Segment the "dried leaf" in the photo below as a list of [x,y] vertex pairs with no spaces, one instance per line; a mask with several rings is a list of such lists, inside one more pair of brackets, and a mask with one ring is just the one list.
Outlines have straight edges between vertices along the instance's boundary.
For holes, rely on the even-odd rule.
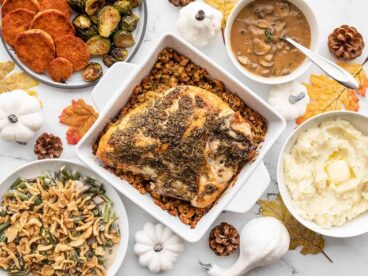
[[312,254],[317,254],[322,253],[332,262],[330,258],[323,251],[325,244],[324,237],[310,230],[302,225],[290,214],[282,200],[280,195],[278,194],[275,200],[259,200],[258,203],[261,207],[260,212],[262,216],[269,216],[278,219],[283,222],[289,233],[290,237],[290,245],[289,249],[293,250],[302,245],[302,250],[300,251],[303,255]]
[[346,88],[329,77],[322,75],[310,75],[310,84],[306,84],[309,96],[311,100],[308,106],[305,114],[298,118],[295,123],[300,124],[306,120],[318,114],[330,111],[345,109],[351,111],[359,111],[359,99],[358,95],[365,96],[368,85],[368,79],[365,71],[360,64],[346,64],[340,63],[339,65],[341,66],[351,73],[360,83],[360,88],[356,91]]
[[69,126],[70,126],[66,134],[66,138],[69,144],[73,145],[78,143],[83,136],[90,128],[96,120],[98,116],[98,114],[93,107],[85,103],[83,99],[78,99],[77,101],[73,100],[71,105],[64,109],[62,113],[59,117],[60,122]]
[[0,94],[5,92],[9,92],[18,89],[23,89],[25,90],[33,87],[38,85],[40,83],[39,82],[33,79],[33,78],[26,74],[22,72],[16,72],[5,78],[1,80],[0,81]]
[[14,70],[15,64],[15,63],[11,61],[7,61],[5,62],[0,62],[0,80],[3,80],[8,74]]
[[238,0],[204,0],[205,3],[220,11],[223,15],[222,26],[222,28],[225,28],[226,22],[230,14]]

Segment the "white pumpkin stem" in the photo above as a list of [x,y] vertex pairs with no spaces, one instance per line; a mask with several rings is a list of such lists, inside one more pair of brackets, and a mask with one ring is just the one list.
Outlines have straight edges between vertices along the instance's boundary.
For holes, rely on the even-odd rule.
[[14,124],[18,122],[18,119],[16,115],[14,114],[12,114],[8,116],[8,118],[9,122]]
[[300,92],[298,95],[294,96],[295,95],[290,95],[289,97],[289,101],[291,104],[295,104],[305,98],[306,94],[304,92]]
[[200,10],[196,13],[195,18],[196,20],[201,21],[205,19],[205,12],[202,10]]
[[153,248],[155,252],[159,252],[163,250],[163,245],[160,243],[155,243]]

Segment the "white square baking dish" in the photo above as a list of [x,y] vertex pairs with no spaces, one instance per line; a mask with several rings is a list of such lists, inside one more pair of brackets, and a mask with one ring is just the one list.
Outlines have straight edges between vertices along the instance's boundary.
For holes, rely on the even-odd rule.
[[[266,103],[246,86],[218,66],[206,56],[185,41],[173,34],[165,34],[153,49],[146,61],[139,65],[134,65],[127,63],[116,63],[103,77],[92,92],[92,97],[96,106],[100,112],[100,117],[80,142],[77,148],[77,154],[80,159],[116,189],[158,220],[169,227],[188,242],[195,242],[200,240],[221,212],[226,209],[240,212],[249,209],[259,198],[269,183],[269,177],[261,161],[283,131],[286,125],[285,120]],[[104,168],[102,163],[93,155],[92,148],[99,134],[104,128],[119,112],[125,105],[130,97],[133,90],[150,71],[157,59],[159,52],[168,46],[191,59],[196,64],[206,69],[213,78],[221,80],[229,90],[236,94],[249,106],[260,113],[267,120],[268,128],[265,140],[260,149],[257,159],[252,163],[245,166],[241,171],[235,184],[228,188],[213,207],[198,223],[196,228],[192,229],[187,225],[183,224],[180,219],[171,215],[156,205],[150,195],[142,195],[131,185],[113,174]],[[254,181],[247,181],[256,168],[258,172],[252,177]],[[238,203],[230,206],[231,201],[236,196]],[[241,200],[246,207],[241,210]]]

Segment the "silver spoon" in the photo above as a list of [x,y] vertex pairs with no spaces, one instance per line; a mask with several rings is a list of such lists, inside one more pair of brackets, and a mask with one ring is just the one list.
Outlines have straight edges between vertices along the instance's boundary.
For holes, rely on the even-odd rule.
[[352,89],[357,90],[360,86],[356,79],[348,72],[339,66],[327,59],[305,47],[295,41],[289,37],[285,34],[280,38],[286,41],[292,45],[300,51],[306,56],[322,70],[332,78],[344,86]]

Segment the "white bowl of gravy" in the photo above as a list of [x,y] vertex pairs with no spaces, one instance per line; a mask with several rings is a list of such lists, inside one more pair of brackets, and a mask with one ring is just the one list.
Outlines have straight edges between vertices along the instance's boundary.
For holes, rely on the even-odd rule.
[[279,84],[288,82],[294,80],[307,71],[311,64],[311,61],[295,48],[279,38],[284,34],[286,34],[293,39],[313,51],[318,52],[319,46],[319,30],[316,17],[310,6],[304,0],[241,0],[234,8],[229,17],[227,23],[225,30],[225,41],[228,54],[235,67],[247,77],[258,82],[266,84]]

